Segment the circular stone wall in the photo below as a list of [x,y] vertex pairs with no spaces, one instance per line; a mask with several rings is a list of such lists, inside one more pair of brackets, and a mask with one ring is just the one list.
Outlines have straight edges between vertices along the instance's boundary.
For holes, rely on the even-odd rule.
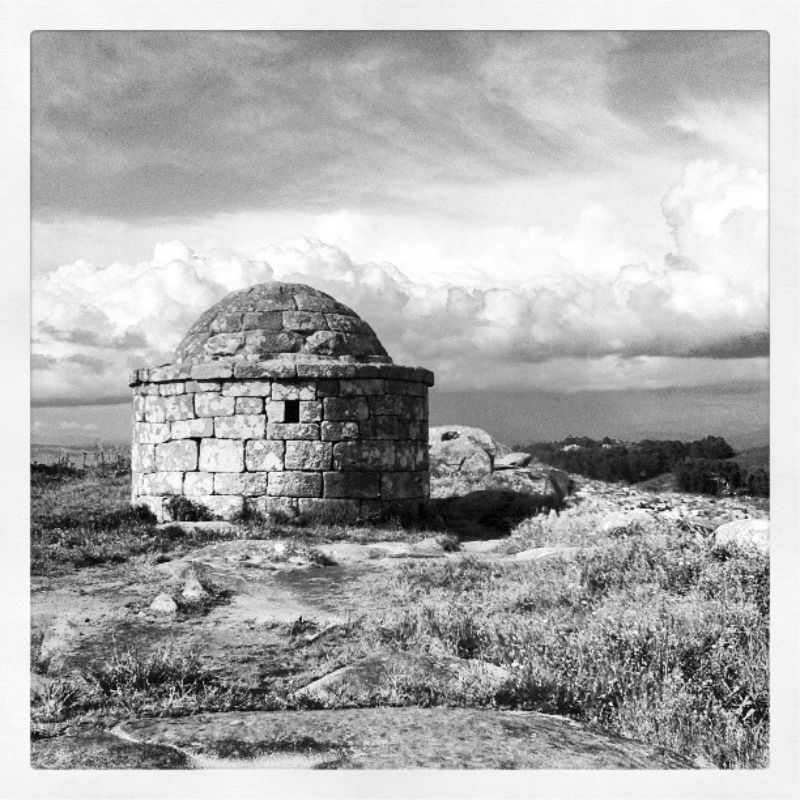
[[[391,518],[413,519],[429,496],[428,423],[428,388],[434,381],[429,370],[393,365],[372,331],[351,311],[323,293],[298,284],[268,284],[228,297],[198,320],[179,347],[175,364],[133,371],[130,382],[134,392],[132,464],[132,503],[149,507],[161,522],[173,518],[175,505],[169,499],[182,496],[225,520],[246,513],[290,519],[299,515],[322,520],[351,521]],[[345,351],[337,355],[308,352],[323,341],[340,349],[354,340],[358,356]],[[336,303],[336,311],[316,310],[312,319],[298,317],[297,305],[313,305],[324,309]],[[249,322],[270,325],[270,350],[263,349],[264,327],[243,328]],[[282,335],[290,333],[292,352],[276,351]],[[237,310],[236,296],[253,299],[249,310]],[[349,326],[350,333],[329,330],[329,315],[337,326]],[[220,335],[228,336],[227,352],[220,352]],[[295,308],[272,308],[293,303]]]

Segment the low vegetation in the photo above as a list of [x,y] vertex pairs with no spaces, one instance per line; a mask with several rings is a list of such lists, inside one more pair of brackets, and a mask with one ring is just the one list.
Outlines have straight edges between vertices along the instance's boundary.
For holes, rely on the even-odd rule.
[[[725,768],[762,767],[768,764],[769,697],[769,557],[735,549],[714,550],[701,532],[660,522],[644,527],[635,524],[598,535],[600,514],[572,509],[557,515],[527,517],[513,527],[501,550],[511,554],[537,546],[561,549],[542,561],[482,559],[460,552],[461,540],[453,530],[437,533],[447,557],[407,563],[358,578],[359,614],[328,631],[302,617],[279,633],[283,644],[268,657],[288,667],[257,682],[243,683],[197,652],[164,647],[143,652],[117,649],[111,640],[106,657],[77,672],[62,674],[44,662],[32,664],[43,677],[31,696],[34,731],[87,719],[103,726],[128,715],[177,716],[206,711],[389,705],[441,705],[534,710],[571,717],[598,730],[635,738],[678,752],[701,763]],[[96,470],[79,471],[62,468],[32,471],[32,571],[39,575],[63,575],[71,570],[123,566],[142,555],[161,560],[226,537],[290,538],[298,542],[412,540],[437,534],[390,525],[378,528],[307,524],[268,526],[254,520],[226,533],[159,527],[147,513],[129,509],[129,477]],[[402,670],[387,674],[379,686],[314,700],[295,693],[305,682],[379,651],[414,653],[489,664],[487,671],[459,677]]]

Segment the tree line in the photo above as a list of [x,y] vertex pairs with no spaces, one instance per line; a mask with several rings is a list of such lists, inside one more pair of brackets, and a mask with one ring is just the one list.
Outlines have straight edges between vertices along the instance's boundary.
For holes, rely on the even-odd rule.
[[648,439],[635,443],[622,443],[608,437],[598,441],[587,437],[570,436],[559,442],[541,442],[525,445],[519,448],[532,454],[535,459],[555,467],[602,481],[636,483],[671,472],[675,475],[678,490],[709,494],[745,494],[769,497],[769,471],[761,466],[750,470],[731,459],[737,454],[723,437],[711,436],[690,442]]

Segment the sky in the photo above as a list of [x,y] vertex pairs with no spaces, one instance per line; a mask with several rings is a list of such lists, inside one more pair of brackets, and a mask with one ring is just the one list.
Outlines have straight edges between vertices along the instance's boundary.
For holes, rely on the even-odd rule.
[[520,442],[571,435],[692,437],[708,433],[743,439],[767,431],[769,330],[767,194],[768,39],[758,32],[35,32],[32,40],[32,441],[62,443],[127,439],[130,426],[129,370],[167,362],[191,322],[228,292],[271,279],[309,283],[353,307],[372,325],[396,363],[427,366],[437,375],[431,398],[431,422],[476,424],[503,440]]

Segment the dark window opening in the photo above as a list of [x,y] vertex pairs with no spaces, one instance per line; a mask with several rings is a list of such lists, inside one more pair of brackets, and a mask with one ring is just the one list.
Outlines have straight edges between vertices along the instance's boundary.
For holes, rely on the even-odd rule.
[[299,409],[299,400],[285,400],[284,415],[284,422],[289,423],[298,423],[300,418]]

